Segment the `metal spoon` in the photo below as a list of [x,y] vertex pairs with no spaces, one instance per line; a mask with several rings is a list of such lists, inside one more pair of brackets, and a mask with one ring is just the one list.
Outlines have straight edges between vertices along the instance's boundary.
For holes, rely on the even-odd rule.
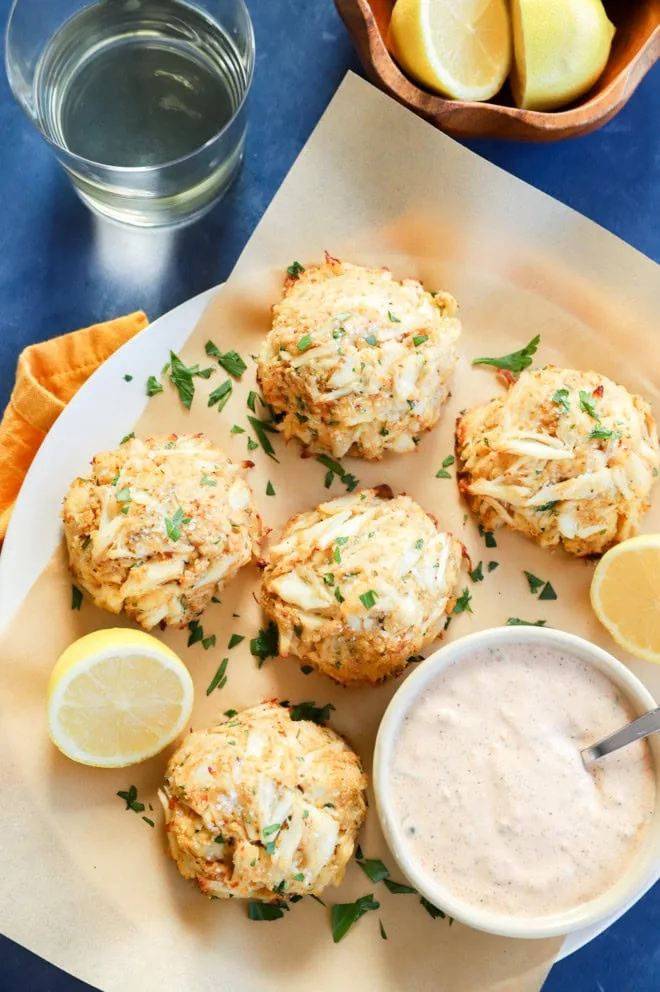
[[648,712],[609,736],[581,751],[582,760],[585,766],[602,757],[660,730],[660,707]]

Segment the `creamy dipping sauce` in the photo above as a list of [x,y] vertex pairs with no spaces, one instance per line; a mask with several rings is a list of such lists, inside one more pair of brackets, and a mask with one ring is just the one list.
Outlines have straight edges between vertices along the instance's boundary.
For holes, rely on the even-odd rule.
[[410,852],[423,870],[458,897],[477,907],[508,915],[541,916],[573,908],[603,893],[625,873],[644,837],[655,806],[655,777],[648,743],[643,741],[616,752],[588,770],[581,764],[580,749],[614,731],[636,717],[624,696],[611,680],[594,667],[558,650],[525,643],[477,650],[469,659],[454,663],[432,680],[407,712],[394,743],[391,794],[394,814]]

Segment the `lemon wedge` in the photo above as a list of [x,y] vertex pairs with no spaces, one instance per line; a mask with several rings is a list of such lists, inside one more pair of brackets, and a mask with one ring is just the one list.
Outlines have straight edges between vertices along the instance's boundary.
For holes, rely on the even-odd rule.
[[69,646],[58,660],[50,676],[47,694],[47,718],[49,734],[54,744],[68,757],[78,762],[97,767],[124,767],[144,760],[160,752],[182,732],[190,717],[193,701],[193,684],[189,672],[176,654],[155,638],[143,632],[130,629],[105,629],[86,635]]
[[607,62],[615,29],[607,16],[601,0],[511,0],[515,59],[511,77],[511,83],[516,105],[522,108],[543,111],[552,110],[568,103],[585,93],[600,76]]
[[595,570],[590,591],[592,606],[598,618],[618,644],[633,655],[648,661],[660,663],[660,534],[637,536],[613,547],[601,559]]
[[390,23],[390,44],[396,58],[407,73],[428,88],[450,97],[466,101],[486,101],[497,93],[507,77],[511,62],[511,30],[506,0],[397,0]]

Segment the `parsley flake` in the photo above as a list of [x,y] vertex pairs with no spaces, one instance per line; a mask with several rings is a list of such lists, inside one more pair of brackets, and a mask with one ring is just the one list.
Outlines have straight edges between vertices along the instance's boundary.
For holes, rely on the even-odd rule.
[[223,354],[210,339],[205,346],[206,354],[217,359],[218,363],[224,368],[226,372],[235,378],[240,378],[247,368],[246,364],[239,354],[235,351],[231,350]]
[[518,351],[496,358],[483,357],[472,360],[472,365],[486,365],[494,367],[499,371],[507,371],[511,373],[514,379],[517,379],[523,370],[531,366],[533,361],[533,357],[537,350],[540,343],[540,335],[536,335],[525,347]]
[[499,567],[499,562],[495,561],[489,561],[487,567],[487,569],[489,573],[493,571]]
[[484,526],[480,523],[478,527],[479,533],[484,540],[486,548],[493,548],[497,547],[497,543],[494,536],[493,532],[485,530]]
[[388,878],[384,878],[383,881],[388,890],[393,894],[417,894],[417,890],[407,884],[399,883]]
[[258,902],[250,902],[247,907],[248,913],[248,918],[252,921],[273,921],[282,918],[284,915],[283,909],[278,906],[273,904]]
[[294,261],[292,264],[287,267],[287,272],[289,276],[297,280],[301,274],[304,273],[305,269],[298,261]]
[[509,617],[505,623],[509,626],[545,626],[547,622],[546,620],[528,621],[520,618],[514,617]]
[[266,495],[271,496],[277,495],[276,494],[275,490],[270,480],[267,482],[266,491]]
[[306,334],[298,340],[297,347],[300,352],[304,352],[311,346],[312,342],[312,338],[310,334]]
[[235,434],[241,434],[245,433],[245,429],[241,427],[238,425],[233,425],[230,431],[230,433]]
[[397,323],[401,323],[400,319],[395,316],[392,312],[388,310],[387,313],[390,322]]
[[260,629],[257,637],[250,640],[250,651],[252,655],[258,659],[258,667],[261,667],[267,658],[278,655],[278,632],[276,624],[271,621],[266,629]]
[[212,680],[206,690],[206,695],[209,696],[216,688],[223,689],[227,681],[226,671],[228,664],[228,658],[223,658]]
[[[277,433],[276,429],[269,423],[252,416],[247,417],[265,453],[278,463],[273,446],[268,436],[268,433]],[[253,450],[250,444],[251,439],[248,439],[248,449]]]
[[562,387],[556,391],[552,397],[552,402],[562,407],[562,410],[566,413],[570,413],[570,405],[568,399],[570,394],[567,387]]
[[233,390],[231,381],[228,379],[209,394],[207,404],[209,408],[218,403],[218,412],[221,412],[230,398]]
[[580,405],[580,409],[588,414],[593,419],[599,422],[600,419],[596,411],[593,396],[593,394],[585,390],[579,390]]
[[179,506],[171,518],[165,517],[165,526],[167,535],[171,541],[178,542],[181,537],[181,527],[190,523],[191,518],[185,516],[183,511]]
[[477,582],[483,581],[484,577],[483,572],[483,563],[481,560],[474,569],[468,573],[471,580],[476,583]]
[[134,811],[136,813],[142,813],[145,808],[145,804],[138,801],[138,792],[136,786],[131,784],[127,790],[120,790],[115,794],[123,800],[124,800],[126,804],[125,809]]
[[154,375],[148,377],[146,385],[146,393],[149,398],[164,391],[164,388]]
[[540,600],[555,600],[558,598],[556,593],[551,583],[548,580],[545,584],[538,598]]
[[71,609],[73,610],[80,611],[83,599],[83,596],[81,591],[76,585],[72,584],[71,588],[72,592],[71,601]]
[[390,875],[389,871],[383,862],[378,859],[357,860],[358,865],[362,869],[372,882],[376,883],[388,879]]
[[377,594],[374,590],[370,590],[360,595],[359,598],[366,610],[368,610],[374,607],[377,598]]
[[379,902],[373,899],[373,895],[369,894],[358,899],[354,903],[336,904],[332,907],[332,932],[333,942],[338,943],[348,931],[366,912],[380,908]]
[[473,613],[470,603],[471,599],[471,594],[467,586],[463,591],[462,595],[458,598],[453,608],[452,615],[457,615],[463,612]]
[[415,335],[412,340],[415,347],[419,346],[428,340],[428,334]]
[[120,442],[120,446],[126,443],[130,440],[135,438],[135,434],[134,432],[130,432],[130,433],[126,435],[122,438]]
[[232,649],[239,644],[245,639],[245,635],[236,634],[232,634],[228,643],[228,649]]
[[525,570],[524,573],[528,581],[529,589],[532,594],[536,594],[545,584],[545,580],[541,579],[537,577],[531,573]]
[[613,430],[600,426],[593,429],[587,436],[591,439],[601,440],[616,439],[620,437],[619,433]]
[[306,701],[300,703],[291,705],[290,710],[290,717],[292,721],[297,722],[305,720],[313,722],[320,725],[324,724],[330,717],[330,712],[335,710],[334,705],[330,703],[318,708],[313,701]]
[[205,474],[200,478],[200,485],[212,487],[217,487],[217,480]]

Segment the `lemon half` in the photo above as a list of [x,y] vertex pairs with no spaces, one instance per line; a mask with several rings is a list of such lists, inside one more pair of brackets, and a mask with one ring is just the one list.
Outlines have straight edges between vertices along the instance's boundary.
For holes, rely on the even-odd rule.
[[595,570],[590,591],[592,606],[598,618],[618,644],[633,655],[648,661],[660,663],[660,534],[638,536],[616,545],[603,556]]
[[500,90],[509,72],[512,54],[511,34],[508,10],[505,0],[397,0],[390,23],[390,44],[395,56],[406,72],[425,86],[449,97],[466,101],[487,101]]
[[512,72],[511,83],[516,105],[521,108],[542,111],[552,110],[568,103],[585,93],[600,76],[607,62],[615,29],[607,16],[601,0],[512,0],[511,11],[513,26],[515,60]]
[[193,703],[193,684],[189,672],[176,654],[155,638],[141,631],[115,628],[97,631],[78,639],[62,654],[51,673],[47,694],[47,714],[48,730],[53,743],[66,755],[77,762],[98,767],[124,767],[141,761],[158,753],[180,735],[189,720]]

